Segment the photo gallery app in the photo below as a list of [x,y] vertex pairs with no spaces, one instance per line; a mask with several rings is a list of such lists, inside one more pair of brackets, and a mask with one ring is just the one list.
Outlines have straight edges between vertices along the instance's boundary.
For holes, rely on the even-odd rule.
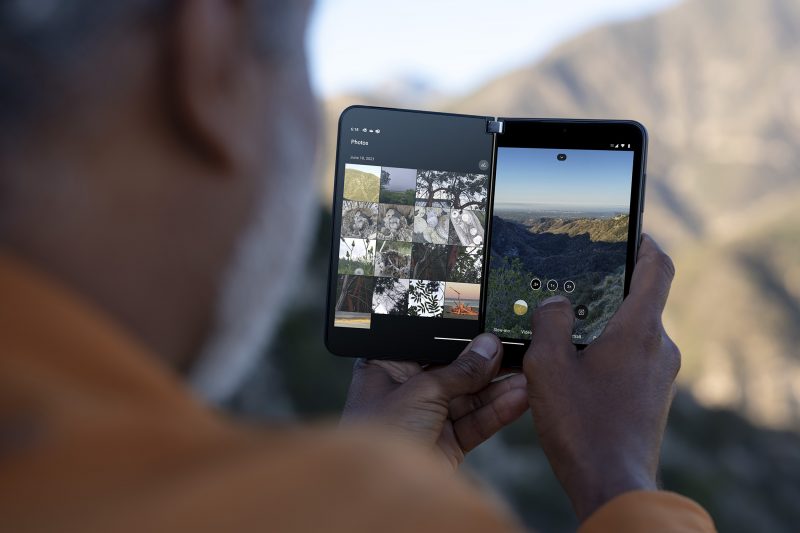
[[456,172],[444,170],[399,168],[371,165],[345,164],[336,292],[334,326],[369,329],[375,315],[402,316],[467,320],[478,320],[487,208],[488,174]]

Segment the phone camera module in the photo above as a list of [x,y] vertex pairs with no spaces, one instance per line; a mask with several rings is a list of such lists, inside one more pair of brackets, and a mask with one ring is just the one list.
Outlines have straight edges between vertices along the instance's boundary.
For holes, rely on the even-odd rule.
[[562,153],[561,153],[557,155],[557,160],[560,161],[564,161],[567,159],[567,155]]

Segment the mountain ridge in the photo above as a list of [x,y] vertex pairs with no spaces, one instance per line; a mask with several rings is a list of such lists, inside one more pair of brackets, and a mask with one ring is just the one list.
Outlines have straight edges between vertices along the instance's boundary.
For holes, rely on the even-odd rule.
[[[734,408],[758,424],[800,431],[800,366],[796,338],[800,327],[795,312],[800,292],[800,214],[800,17],[800,2],[789,0],[687,0],[662,12],[639,19],[596,28],[555,48],[543,58],[499,77],[465,96],[436,102],[436,111],[499,116],[541,117],[634,118],[645,124],[650,134],[647,193],[643,225],[673,257],[678,271],[664,317],[669,331],[683,351],[684,367],[679,378],[706,406]],[[401,101],[382,101],[378,94],[331,99],[327,108],[330,129],[335,139],[335,119],[346,103],[403,106]]]

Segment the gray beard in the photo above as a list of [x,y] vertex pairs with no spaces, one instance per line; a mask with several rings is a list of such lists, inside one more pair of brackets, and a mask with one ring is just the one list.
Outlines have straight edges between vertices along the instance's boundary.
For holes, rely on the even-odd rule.
[[[224,276],[213,329],[189,375],[190,384],[202,398],[217,404],[232,396],[266,352],[266,348],[280,321],[287,299],[304,273],[311,232],[317,220],[318,210],[315,182],[312,178],[311,158],[303,148],[309,146],[301,131],[287,131],[286,125],[294,121],[277,120],[283,127],[276,135],[279,145],[274,152],[276,156],[272,169],[280,169],[270,176],[261,205],[240,239],[237,248]],[[286,404],[286,396],[278,379],[270,372],[270,392],[278,402]]]

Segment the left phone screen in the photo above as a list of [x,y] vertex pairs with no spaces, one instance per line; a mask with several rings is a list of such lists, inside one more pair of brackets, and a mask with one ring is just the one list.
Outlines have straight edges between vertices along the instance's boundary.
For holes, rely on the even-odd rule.
[[334,220],[326,331],[327,348],[338,355],[439,362],[452,360],[479,331],[481,285],[483,278],[485,228],[492,162],[492,136],[486,129],[488,117],[468,116],[352,106],[340,116],[333,215]]

